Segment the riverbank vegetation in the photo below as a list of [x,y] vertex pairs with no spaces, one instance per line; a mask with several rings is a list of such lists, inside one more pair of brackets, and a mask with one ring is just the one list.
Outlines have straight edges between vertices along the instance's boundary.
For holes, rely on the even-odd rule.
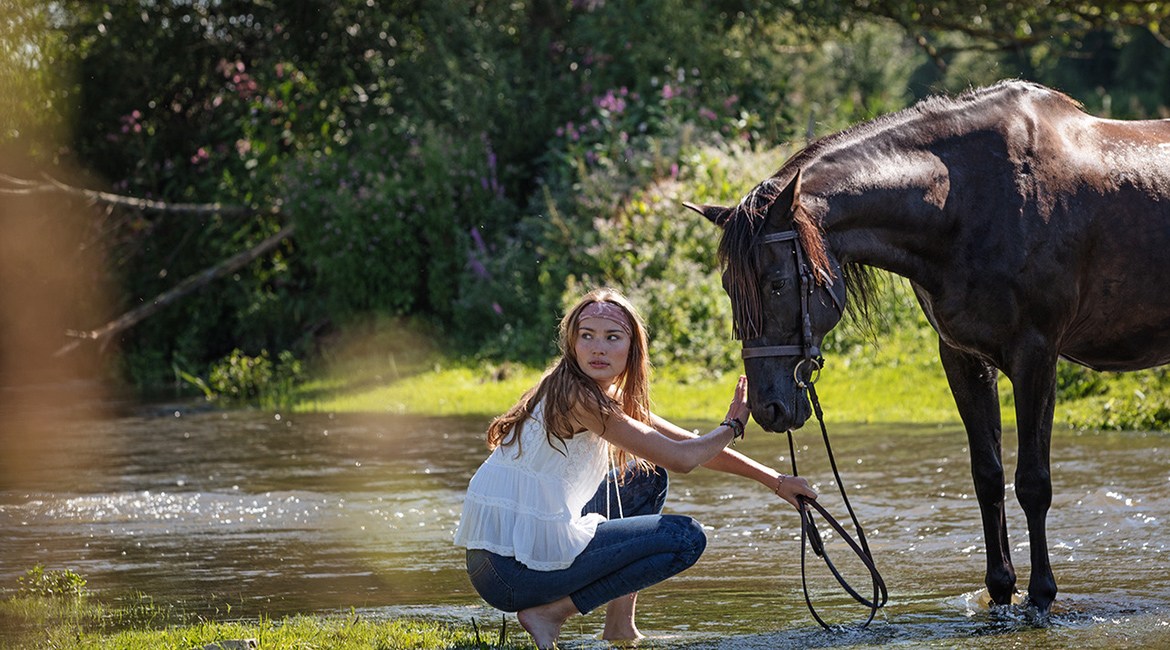
[[[299,411],[494,416],[509,408],[524,390],[534,385],[544,367],[472,358],[445,358],[424,346],[402,351],[392,343],[371,344],[377,351],[354,356],[334,355],[315,368],[314,377],[286,393],[268,395],[271,405]],[[958,422],[958,415],[938,358],[936,335],[915,308],[907,287],[899,283],[889,289],[897,296],[886,299],[903,305],[905,317],[918,321],[889,328],[884,334],[858,333],[848,322],[830,336],[825,348],[826,366],[817,385],[818,395],[830,421],[930,423]],[[1066,362],[1060,362],[1055,426],[1085,429],[1165,430],[1170,427],[1170,377],[1164,369],[1122,374],[1093,372]],[[651,391],[655,411],[673,420],[700,423],[717,419],[725,410],[738,368],[702,366],[680,361],[656,369]],[[1009,427],[1016,421],[1010,381],[1000,376],[1001,419]],[[373,340],[398,338],[401,329],[385,322],[380,336],[363,329]],[[359,349],[372,347],[369,341]]]
[[189,650],[227,641],[254,639],[262,650],[317,648],[324,650],[360,650],[406,648],[417,650],[503,650],[530,646],[528,637],[513,623],[510,631],[507,622],[484,621],[458,625],[413,618],[371,618],[352,612],[333,615],[293,616],[277,620],[267,619],[217,622],[185,611],[173,604],[156,604],[148,595],[138,594],[118,602],[100,602],[85,588],[86,578],[70,570],[48,570],[38,565],[19,578],[16,592],[0,601],[0,650]]
[[[930,13],[919,3],[601,1],[481,3],[290,0],[278,3],[15,1],[1,30],[0,69],[8,91],[0,101],[0,197],[10,232],[53,232],[54,245],[28,263],[14,252],[6,303],[37,306],[0,313],[5,339],[0,380],[35,382],[61,380],[66,366],[149,391],[176,383],[220,401],[280,407],[497,411],[512,390],[497,379],[532,376],[553,354],[551,335],[564,304],[593,284],[617,286],[642,309],[651,328],[660,406],[687,417],[738,363],[716,259],[715,228],[681,208],[681,201],[732,203],[811,139],[909,105],[925,96],[1020,76],[1060,88],[1098,115],[1127,119],[1167,115],[1170,8],[1156,3],[1118,2],[1103,10],[1072,1],[1041,5],[941,3]],[[939,395],[939,371],[925,369],[934,347],[905,288],[896,286],[881,303],[876,333],[859,328],[833,334],[823,392],[856,420],[954,418]],[[1062,370],[1062,395],[1080,400],[1084,410],[1057,417],[1080,426],[1164,427],[1170,419],[1162,394],[1165,375],[1099,376]],[[419,347],[384,342],[389,322]],[[496,379],[458,395],[446,392],[486,374]],[[32,203],[31,196],[56,196],[59,203]]]

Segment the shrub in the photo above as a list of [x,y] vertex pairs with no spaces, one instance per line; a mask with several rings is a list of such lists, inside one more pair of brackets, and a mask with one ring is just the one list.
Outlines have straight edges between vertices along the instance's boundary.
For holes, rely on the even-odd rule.
[[38,564],[23,577],[17,578],[19,597],[33,597],[75,599],[87,597],[90,592],[86,589],[87,579],[71,570],[52,570],[46,571],[42,565]]
[[483,273],[475,245],[494,238],[515,219],[515,209],[505,201],[496,173],[496,158],[485,136],[467,140],[434,125],[375,126],[345,150],[329,156],[320,155],[299,161],[289,171],[285,208],[296,220],[300,245],[328,313],[336,319],[368,311],[387,314],[425,313],[447,320],[464,271]]
[[269,406],[279,404],[290,394],[295,383],[303,379],[302,365],[290,351],[281,351],[275,363],[270,359],[267,350],[262,350],[258,356],[249,356],[236,349],[211,367],[206,385],[210,395],[231,400],[251,400],[259,398],[261,403]]

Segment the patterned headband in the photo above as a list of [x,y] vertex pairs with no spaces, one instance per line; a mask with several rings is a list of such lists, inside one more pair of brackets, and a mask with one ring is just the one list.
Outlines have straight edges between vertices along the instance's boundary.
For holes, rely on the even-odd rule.
[[584,320],[590,318],[600,318],[608,320],[615,323],[625,332],[627,336],[631,336],[632,332],[629,320],[623,309],[616,304],[611,302],[598,301],[590,303],[581,311],[577,321],[579,323]]

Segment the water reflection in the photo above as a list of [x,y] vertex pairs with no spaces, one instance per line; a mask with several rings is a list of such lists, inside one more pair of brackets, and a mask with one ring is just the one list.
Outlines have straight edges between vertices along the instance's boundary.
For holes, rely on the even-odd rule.
[[[248,617],[357,608],[371,615],[419,614],[498,622],[498,614],[481,605],[463,574],[462,553],[450,544],[468,478],[483,457],[484,419],[353,415],[296,415],[250,412],[180,412],[75,423],[40,461],[4,479],[0,503],[0,583],[9,586],[33,564],[72,569],[88,576],[90,587],[108,596],[139,592],[198,611]],[[1051,627],[1038,630],[1004,612],[990,613],[977,601],[984,565],[978,507],[971,492],[965,437],[958,427],[831,426],[837,460],[888,587],[892,602],[868,631],[833,635],[818,630],[806,611],[801,587],[798,519],[787,505],[752,483],[701,470],[674,478],[669,510],[697,517],[708,530],[708,551],[691,571],[642,594],[640,624],[655,635],[716,647],[991,647],[1008,639],[1039,647],[1133,647],[1108,644],[1108,638],[1170,639],[1170,568],[1165,526],[1170,516],[1170,437],[1163,434],[1057,432],[1053,445],[1054,504],[1049,520],[1051,558],[1061,591]],[[824,505],[845,520],[818,435],[811,431],[798,433],[800,468],[818,484]],[[829,621],[862,620],[867,612],[849,601],[822,567],[810,566],[810,587],[819,612]],[[786,440],[756,431],[740,447],[749,454],[777,467],[788,467]],[[1028,548],[1023,516],[1009,488],[1013,556],[1026,585]],[[572,619],[566,640],[588,647],[600,628],[600,614]],[[849,566],[844,542],[826,534],[829,551]],[[1005,439],[1007,474],[1014,472],[1014,439]],[[855,586],[868,586],[860,565],[847,568]]]

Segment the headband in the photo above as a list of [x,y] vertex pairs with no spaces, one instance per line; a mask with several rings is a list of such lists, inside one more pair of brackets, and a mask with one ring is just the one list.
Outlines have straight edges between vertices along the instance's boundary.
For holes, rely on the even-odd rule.
[[582,321],[589,318],[599,318],[608,320],[616,324],[625,332],[627,336],[632,336],[632,330],[630,324],[629,319],[623,309],[613,302],[597,301],[589,304],[583,308],[579,315],[577,320],[578,324]]

